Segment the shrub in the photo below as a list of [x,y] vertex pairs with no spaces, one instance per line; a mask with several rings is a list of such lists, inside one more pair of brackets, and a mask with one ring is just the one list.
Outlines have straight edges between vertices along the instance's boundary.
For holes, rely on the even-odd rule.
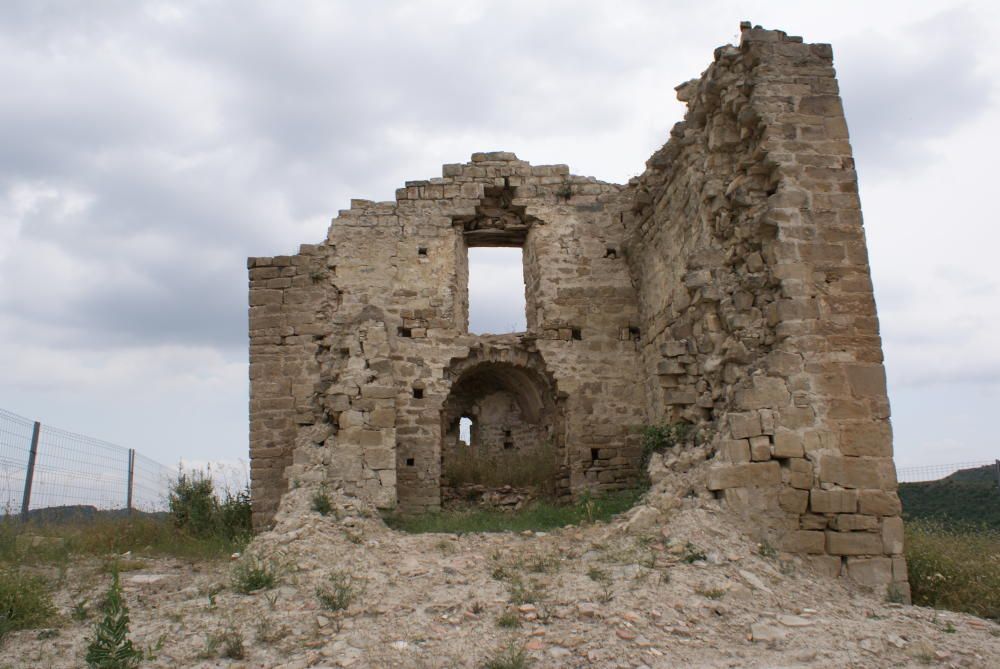
[[23,574],[17,570],[0,571],[0,642],[11,631],[34,628],[47,625],[56,613],[45,582],[40,578]]
[[913,602],[920,605],[965,612],[1000,621],[1000,532],[983,527],[964,525],[946,524],[939,521],[911,521],[906,524],[906,555]]
[[276,584],[277,578],[276,570],[273,564],[249,556],[244,558],[232,569],[231,580],[234,589],[243,594],[248,594],[253,591],[272,588]]
[[143,657],[143,653],[134,647],[129,637],[129,619],[128,610],[123,598],[117,571],[112,576],[112,582],[102,607],[104,618],[95,626],[95,636],[89,645],[85,659],[88,666],[94,669],[132,669],[138,666]]
[[177,479],[171,486],[168,498],[170,514],[175,526],[194,537],[203,538],[216,537],[230,541],[246,543],[252,532],[250,492],[249,485],[234,492],[226,489],[224,498],[220,500],[209,472],[194,471],[190,472],[180,471]]
[[313,511],[320,513],[320,515],[325,516],[329,514],[332,510],[332,504],[329,495],[325,489],[319,489],[313,495],[311,501],[311,507]]
[[[692,441],[698,442],[694,426],[688,423],[679,422],[671,424],[646,426],[641,429],[642,460],[640,468],[641,476],[646,479],[648,466],[653,453],[663,453],[666,449]],[[648,484],[648,480],[644,481]]]
[[526,669],[529,665],[529,659],[524,648],[514,645],[510,645],[497,652],[491,657],[487,658],[483,666],[484,669]]
[[200,472],[187,472],[180,471],[177,480],[173,483],[169,492],[168,500],[170,513],[176,526],[185,530],[195,536],[206,536],[216,533],[219,516],[219,500],[215,493],[214,484],[210,477]]
[[330,585],[317,587],[316,592],[317,597],[325,609],[336,612],[347,609],[360,592],[350,574],[340,571],[333,571],[329,577]]

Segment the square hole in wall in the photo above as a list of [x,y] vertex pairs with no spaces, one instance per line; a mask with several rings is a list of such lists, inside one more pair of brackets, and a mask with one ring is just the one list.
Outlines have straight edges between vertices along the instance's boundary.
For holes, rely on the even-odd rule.
[[606,247],[605,258],[616,259],[618,253],[616,247]]
[[410,467],[415,466],[415,459],[413,458],[408,458],[405,460],[406,466]]
[[398,330],[398,336],[406,338],[412,337],[412,332],[411,328],[399,327]]
[[582,330],[579,328],[572,328],[571,331],[571,338],[574,340],[582,340]]
[[413,388],[413,398],[418,399],[422,399],[424,396],[424,389],[422,388]]
[[641,335],[640,328],[631,326],[628,329],[629,337],[634,340],[639,340]]
[[593,462],[598,460],[599,458],[599,449],[597,448],[591,448],[590,451],[591,457],[591,461]]
[[428,249],[425,247],[418,247],[418,256],[423,257],[427,257],[428,253]]
[[514,442],[504,441],[503,446],[504,450],[509,450],[513,449],[514,444],[512,443]]

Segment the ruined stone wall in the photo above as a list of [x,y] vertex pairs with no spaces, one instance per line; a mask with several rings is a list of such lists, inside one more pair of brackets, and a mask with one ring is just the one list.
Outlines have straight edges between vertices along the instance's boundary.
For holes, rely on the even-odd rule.
[[[560,404],[560,441],[566,485],[617,488],[634,483],[640,456],[629,428],[642,420],[643,395],[635,386],[638,354],[631,334],[638,322],[637,302],[624,259],[608,250],[621,247],[620,187],[569,174],[566,166],[532,166],[508,153],[478,154],[466,165],[445,165],[442,178],[406,183],[393,202],[356,201],[334,221],[324,244],[303,246],[298,256],[250,259],[251,417],[251,470],[257,523],[266,525],[282,492],[297,481],[326,479],[389,508],[397,504],[406,510],[434,509],[439,505],[443,408],[453,385],[476,364],[492,362],[522,367],[543,378],[549,405]],[[524,248],[528,331],[517,335],[468,335],[467,248],[471,245],[516,245]],[[591,457],[599,445],[602,458]]]
[[[688,422],[710,441],[681,457],[685,468],[707,453],[711,461],[690,471],[688,491],[715,494],[756,533],[784,550],[806,555],[822,568],[873,585],[895,584],[905,597],[906,576],[882,356],[851,151],[828,46],[744,25],[740,46],[720,47],[704,75],[677,88],[689,111],[641,174],[625,187],[571,175],[565,166],[532,166],[509,153],[474,154],[468,164],[445,165],[442,178],[407,183],[390,203],[357,200],[332,223],[325,243],[303,247],[295,257],[250,258],[251,458],[255,523],[267,525],[283,492],[298,482],[322,482],[381,505],[414,511],[439,508],[442,452],[454,442],[453,422],[470,403],[498,391],[514,397],[529,423],[545,425],[561,458],[558,479],[563,493],[634,485],[641,456],[636,426]],[[502,335],[468,334],[468,256],[470,246],[518,246],[523,249],[527,332]]]
[[678,87],[678,97],[689,105],[685,120],[673,128],[670,141],[651,158],[643,175],[630,184],[634,201],[626,217],[628,257],[639,292],[645,328],[643,351],[650,421],[698,423],[712,427],[717,454],[706,483],[780,548],[809,556],[834,575],[844,571],[861,583],[882,586],[893,583],[905,594],[906,577],[882,354],[859,205],[854,164],[828,45],[802,43],[801,39],[744,25],[740,47],[722,47],[702,77]]

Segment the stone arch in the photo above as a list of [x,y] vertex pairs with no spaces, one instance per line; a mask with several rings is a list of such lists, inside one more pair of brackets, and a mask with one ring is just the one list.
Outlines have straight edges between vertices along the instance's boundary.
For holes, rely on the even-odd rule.
[[[551,493],[562,493],[568,489],[563,396],[539,353],[507,347],[484,346],[473,350],[468,357],[453,360],[444,373],[449,390],[441,406],[441,485],[449,484],[455,473],[448,466],[458,460],[472,458],[488,467],[497,462],[501,468],[496,473],[502,480],[505,470],[501,467],[521,463],[551,463],[551,470],[546,470],[543,486]],[[470,417],[477,422],[471,443],[465,445],[459,441],[458,427],[461,417]]]

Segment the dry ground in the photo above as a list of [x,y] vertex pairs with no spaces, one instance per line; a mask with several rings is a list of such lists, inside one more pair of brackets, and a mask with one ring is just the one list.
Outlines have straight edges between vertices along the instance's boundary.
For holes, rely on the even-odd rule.
[[[310,513],[306,490],[288,494],[276,529],[257,538],[247,552],[278,569],[277,587],[240,595],[231,585],[232,562],[194,563],[171,559],[125,560],[122,579],[131,613],[133,641],[154,654],[142,667],[260,667],[290,669],[313,667],[482,667],[508,649],[523,649],[527,663],[494,666],[569,667],[1000,667],[1000,626],[972,616],[888,603],[883,593],[868,592],[849,583],[817,577],[796,559],[779,556],[747,539],[715,502],[690,499],[662,526],[626,532],[622,521],[537,534],[407,535],[388,530],[375,515],[344,498],[335,498],[333,515]],[[56,600],[67,622],[56,630],[13,632],[0,650],[0,667],[81,667],[94,619],[73,620],[73,604],[83,599],[97,601],[109,581],[96,560],[69,567]],[[346,611],[331,611],[321,603],[316,588],[337,595],[329,574],[345,576],[354,596]],[[242,637],[245,655],[241,660],[223,657],[227,652]]]

